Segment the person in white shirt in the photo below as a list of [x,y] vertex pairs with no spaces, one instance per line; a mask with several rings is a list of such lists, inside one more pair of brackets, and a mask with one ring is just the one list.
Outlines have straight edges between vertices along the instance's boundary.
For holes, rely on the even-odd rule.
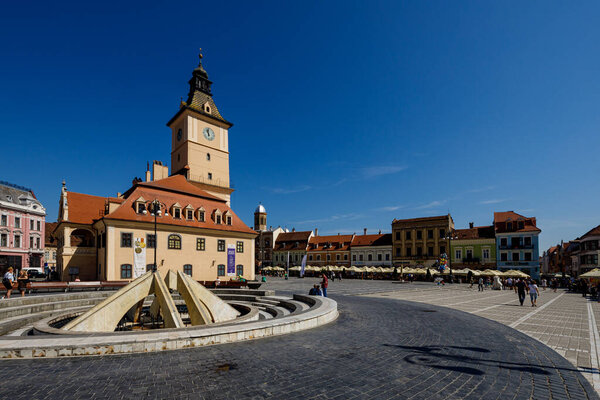
[[13,271],[13,267],[9,267],[6,273],[4,274],[2,282],[5,287],[6,291],[6,298],[10,298],[11,295],[13,282],[15,281]]
[[532,306],[533,307],[537,307],[537,298],[539,294],[539,289],[537,285],[536,284],[535,280],[532,279],[529,283],[529,293]]

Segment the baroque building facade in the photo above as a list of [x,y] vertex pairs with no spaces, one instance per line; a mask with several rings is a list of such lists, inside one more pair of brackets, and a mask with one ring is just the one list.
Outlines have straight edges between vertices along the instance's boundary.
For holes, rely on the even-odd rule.
[[4,273],[10,266],[18,270],[24,268],[37,268],[41,270],[44,251],[45,225],[46,210],[36,197],[31,189],[5,182],[0,182],[0,273]]
[[454,229],[454,223],[450,214],[447,215],[406,219],[395,219],[392,223],[393,253],[393,262],[394,266],[417,266],[421,265],[427,267],[434,265],[442,254],[446,254],[450,249],[450,241],[451,233]]
[[229,129],[233,125],[222,117],[212,97],[211,82],[200,61],[189,82],[190,88],[187,101],[180,103],[180,108],[167,124],[171,130],[171,176],[166,165],[156,160],[147,168],[145,181],[134,179],[131,188],[115,197],[94,196],[68,191],[64,183],[61,193],[59,216],[53,236],[57,239],[57,268],[63,280],[131,280],[148,270],[179,270],[198,280],[214,280],[219,277],[241,276],[247,279],[254,279],[255,243],[256,232],[244,224],[229,206],[232,190],[229,183]]

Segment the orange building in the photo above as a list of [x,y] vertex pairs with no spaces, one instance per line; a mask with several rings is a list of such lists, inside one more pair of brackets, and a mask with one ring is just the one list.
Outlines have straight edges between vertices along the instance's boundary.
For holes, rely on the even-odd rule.
[[307,265],[323,266],[332,265],[346,267],[351,267],[350,254],[351,243],[355,236],[354,234],[350,235],[315,236],[309,239],[307,254],[308,254]]

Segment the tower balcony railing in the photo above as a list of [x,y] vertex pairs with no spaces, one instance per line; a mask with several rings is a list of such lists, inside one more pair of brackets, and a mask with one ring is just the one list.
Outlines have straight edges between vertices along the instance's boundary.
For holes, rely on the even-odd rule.
[[227,188],[233,187],[232,185],[231,187],[229,180],[213,178],[214,179],[210,179],[207,177],[188,173],[188,179],[192,181],[206,184],[216,186]]

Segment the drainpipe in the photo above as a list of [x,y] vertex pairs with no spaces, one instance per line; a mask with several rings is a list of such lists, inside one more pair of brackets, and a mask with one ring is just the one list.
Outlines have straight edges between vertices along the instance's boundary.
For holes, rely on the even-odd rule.
[[[107,263],[107,244],[105,239],[104,243],[104,258],[105,270],[107,273],[108,268]],[[104,219],[101,219],[102,222],[104,226],[104,233],[106,239],[107,236],[107,227],[105,222]],[[104,277],[107,279],[107,276]]]

